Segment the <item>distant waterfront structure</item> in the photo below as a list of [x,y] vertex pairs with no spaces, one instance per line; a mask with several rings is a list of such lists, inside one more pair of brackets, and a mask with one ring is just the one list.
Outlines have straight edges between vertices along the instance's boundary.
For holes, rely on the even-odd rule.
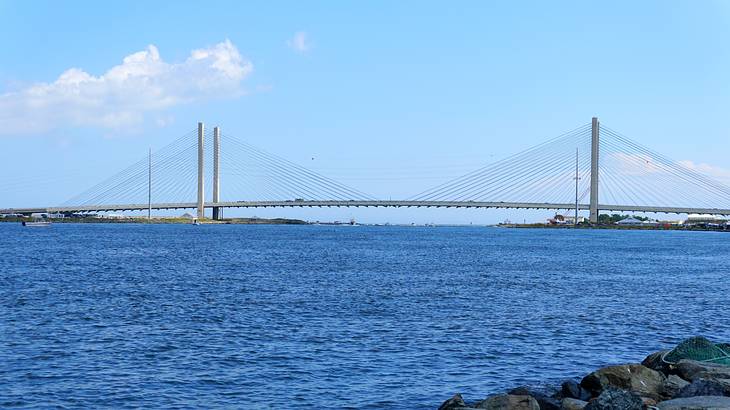
[[577,223],[576,220],[576,216],[570,215],[565,215],[557,214],[552,218],[548,219],[548,224],[557,225],[571,225],[583,223],[587,221],[586,217],[579,215],[577,217]]
[[727,218],[721,216],[709,214],[689,214],[684,224],[721,224],[727,222]]
[[639,219],[633,217],[630,217],[626,218],[616,222],[617,225],[624,226],[634,226],[645,225],[645,222]]
[[127,219],[130,217],[126,215],[119,213],[106,213],[108,214],[104,214],[104,218],[107,219]]

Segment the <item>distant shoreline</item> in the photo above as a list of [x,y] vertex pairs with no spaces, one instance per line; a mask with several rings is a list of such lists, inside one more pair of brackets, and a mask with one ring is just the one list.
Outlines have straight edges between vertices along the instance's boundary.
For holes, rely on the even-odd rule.
[[[391,227],[463,227],[486,228],[532,229],[583,230],[615,230],[648,231],[690,231],[713,232],[730,232],[730,227],[711,227],[694,225],[690,226],[675,225],[667,226],[645,225],[627,225],[603,224],[594,225],[586,224],[573,225],[569,224],[553,225],[541,223],[530,223],[517,224],[505,223],[480,225],[474,224],[400,224],[380,223],[364,224],[340,222],[314,222],[297,219],[281,218],[229,218],[220,220],[202,219],[199,224],[218,225],[232,224],[243,225],[309,225],[332,226],[354,226]],[[54,224],[78,223],[83,224],[177,224],[182,225],[193,224],[194,219],[174,217],[164,218],[128,217],[130,218],[52,218],[48,220]],[[22,223],[30,218],[0,218],[0,223]]]
[[724,227],[691,226],[673,225],[667,226],[645,225],[622,225],[608,224],[590,225],[586,224],[572,225],[557,225],[539,224],[500,224],[495,226],[506,228],[533,229],[582,229],[623,230],[657,231],[707,231],[730,232],[730,228]]
[[[144,217],[137,218],[53,218],[48,221],[59,224],[70,223],[95,224],[127,224],[131,223],[148,224],[192,224],[193,220],[186,218],[156,218],[148,219]],[[311,223],[298,219],[276,218],[269,219],[263,218],[231,218],[217,221],[205,219],[200,221],[200,224],[234,224],[257,225],[306,225]],[[27,218],[1,218],[0,222],[11,223],[19,223],[30,220]]]

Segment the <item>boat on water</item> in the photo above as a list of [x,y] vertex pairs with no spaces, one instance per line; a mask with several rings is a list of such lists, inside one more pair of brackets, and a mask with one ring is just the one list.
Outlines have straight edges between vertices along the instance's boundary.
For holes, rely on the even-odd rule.
[[23,226],[34,227],[44,227],[52,225],[50,221],[23,221],[22,224]]

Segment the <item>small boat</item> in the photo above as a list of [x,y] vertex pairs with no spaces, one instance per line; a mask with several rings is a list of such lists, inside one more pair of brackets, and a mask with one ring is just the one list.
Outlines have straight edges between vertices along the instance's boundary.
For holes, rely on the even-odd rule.
[[21,226],[36,227],[41,227],[50,226],[52,222],[48,221],[23,221]]
[[193,225],[201,225],[201,224],[197,218],[194,218],[192,222]]

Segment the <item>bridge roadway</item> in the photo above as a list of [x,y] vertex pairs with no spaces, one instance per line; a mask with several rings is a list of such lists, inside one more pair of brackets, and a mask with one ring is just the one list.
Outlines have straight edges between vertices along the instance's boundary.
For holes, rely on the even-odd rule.
[[[373,200],[287,200],[283,201],[251,201],[205,202],[205,208],[256,208],[279,207],[393,207],[397,208],[406,207],[448,208],[499,208],[556,210],[563,209],[575,209],[575,204],[567,203],[539,203],[505,202],[449,201]],[[149,204],[124,204],[122,205],[95,205],[65,206],[41,208],[18,208],[0,209],[0,214],[16,213],[20,214],[43,213],[80,213],[114,211],[143,211],[149,209]],[[605,205],[599,204],[598,209],[603,211],[630,212],[642,212],[687,214],[696,213],[703,214],[730,215],[730,209],[646,206],[626,205]],[[198,206],[194,201],[183,203],[152,203],[151,208],[155,210],[174,209],[194,209]],[[589,210],[589,204],[578,204],[579,210]]]

